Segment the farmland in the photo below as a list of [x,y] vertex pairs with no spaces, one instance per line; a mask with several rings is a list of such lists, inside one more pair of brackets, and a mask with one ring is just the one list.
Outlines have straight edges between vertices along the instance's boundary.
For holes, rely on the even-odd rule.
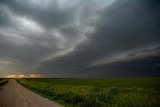
[[17,79],[18,82],[25,87],[41,95],[50,99],[58,102],[65,105],[66,106],[76,106],[89,107],[112,106],[118,106],[122,107],[124,106],[128,107],[128,106],[132,107],[137,106],[144,106],[148,107],[156,106],[160,106],[160,78],[125,78],[105,79],[78,79],[70,78],[66,79],[60,78],[45,78],[33,79],[30,78],[26,79]]

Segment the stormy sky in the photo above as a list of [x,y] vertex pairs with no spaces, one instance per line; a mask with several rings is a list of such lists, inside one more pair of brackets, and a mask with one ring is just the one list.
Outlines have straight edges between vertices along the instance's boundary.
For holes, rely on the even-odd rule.
[[11,75],[25,75],[35,77],[38,75],[38,77],[131,77],[160,76],[160,0],[0,0],[0,76]]

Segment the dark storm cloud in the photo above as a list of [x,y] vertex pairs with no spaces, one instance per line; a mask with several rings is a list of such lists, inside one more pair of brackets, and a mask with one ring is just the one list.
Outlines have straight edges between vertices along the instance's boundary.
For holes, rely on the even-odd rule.
[[[119,59],[112,60],[108,60],[108,62],[105,62],[99,66],[106,66],[104,65],[108,66],[106,65],[110,66],[110,65],[114,66],[124,63],[128,64],[127,63],[135,62],[139,62],[139,60],[155,59],[159,60],[160,56],[160,47],[156,47],[158,48],[148,49],[144,49],[143,51],[139,51],[136,53],[137,52],[126,54],[128,55],[124,55],[124,56],[119,58]],[[157,63],[159,63],[158,61]]]
[[[53,0],[55,1],[49,0],[45,1],[41,0],[28,0],[24,1],[18,0],[0,0],[0,39],[0,68],[1,74],[15,73],[20,72],[35,72],[33,69],[40,63],[54,57],[65,55],[74,49],[75,45],[83,41],[86,37],[86,33],[90,28],[90,24],[94,20],[88,20],[93,18],[96,19],[96,15],[92,16],[97,13],[97,12],[103,3],[99,2],[97,6],[95,1],[91,1],[90,4],[88,2],[77,0],[78,1],[68,0]],[[96,6],[88,16],[89,12],[84,12],[92,7],[92,6]],[[84,22],[83,19],[87,19]]]
[[46,1],[46,3],[43,1],[42,0],[38,1],[33,0],[29,1],[30,0],[25,1],[17,0],[8,0],[6,1],[1,1],[2,4],[6,6],[16,14],[23,16],[25,16],[29,17],[38,22],[43,26],[48,28],[61,26],[62,24],[66,24],[65,25],[71,22],[72,22],[73,19],[74,21],[73,12],[74,14],[73,10],[74,11],[73,7],[68,8],[60,9],[60,7],[58,7],[58,1],[56,0],[50,1]]
[[[0,67],[1,74],[5,74],[3,70],[7,70],[6,74],[11,73],[10,69],[14,69],[14,73],[21,72],[37,72],[46,76],[75,76],[73,75],[81,76],[90,75],[91,77],[99,73],[95,70],[93,75],[87,67],[99,65],[106,63],[114,57],[118,59],[122,57],[122,54],[126,55],[135,51],[156,47],[160,45],[160,30],[159,32],[160,24],[160,2],[157,0],[109,0],[108,1],[104,0],[97,1],[97,0],[60,0],[27,0],[23,1],[19,0],[0,0]],[[105,72],[101,72],[101,74],[105,74]]]
[[[110,60],[109,62],[99,65],[97,65],[90,67],[86,68],[86,70],[91,71],[99,71],[102,73],[98,75],[100,76],[107,77],[156,77],[154,76],[159,77],[160,75],[160,71],[159,73],[160,67],[160,47],[156,47],[158,48],[148,49],[146,49],[137,53],[131,53],[119,59],[114,60]],[[104,72],[105,71],[107,72]]]
[[87,39],[77,46],[76,46],[74,51],[67,55],[59,58],[55,58],[52,60],[45,62],[42,64],[42,68],[46,68],[46,70],[50,70],[51,69],[56,71],[62,71],[70,73],[71,70],[72,72],[71,73],[76,74],[76,68],[78,68],[78,70],[83,71],[83,68],[90,65],[97,60],[107,58],[113,55],[117,55],[125,53],[134,51],[135,50],[146,48],[152,46],[159,46],[160,40],[160,35],[159,37],[160,31],[159,32],[160,22],[159,23],[160,16],[160,11],[159,13],[160,6],[160,2],[155,0],[154,1],[134,0],[136,1],[127,0],[123,0],[121,1],[116,1],[111,7],[104,9],[100,19],[94,25],[94,32],[89,33],[88,36],[89,35]]

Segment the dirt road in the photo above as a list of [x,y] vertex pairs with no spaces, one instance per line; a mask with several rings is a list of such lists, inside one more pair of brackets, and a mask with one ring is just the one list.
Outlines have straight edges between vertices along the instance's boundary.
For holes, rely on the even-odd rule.
[[0,107],[63,107],[63,106],[55,102],[53,102],[38,95],[28,90],[19,84],[13,79],[10,79],[8,83],[0,90]]

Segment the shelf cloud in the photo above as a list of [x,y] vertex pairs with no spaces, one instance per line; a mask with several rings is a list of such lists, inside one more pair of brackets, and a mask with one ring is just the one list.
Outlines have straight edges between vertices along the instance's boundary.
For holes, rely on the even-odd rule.
[[[42,76],[40,77],[107,77],[140,76],[160,75],[158,71],[160,63],[158,59],[160,56],[154,53],[150,52],[149,55],[142,51],[159,49],[160,45],[160,5],[160,0],[99,0],[101,1],[93,0],[28,0],[1,0],[0,3],[0,76],[4,75],[37,74]],[[137,69],[131,69],[127,72],[123,69],[117,67],[114,71],[102,66],[109,62],[116,63],[116,66],[121,65],[123,61],[127,64],[131,64],[131,59],[140,65],[137,65]],[[150,62],[150,56],[157,57],[152,62],[151,66],[148,70],[144,69],[148,63],[136,59],[142,57]],[[147,55],[144,58],[143,55]],[[144,71],[141,73],[138,71]]]

